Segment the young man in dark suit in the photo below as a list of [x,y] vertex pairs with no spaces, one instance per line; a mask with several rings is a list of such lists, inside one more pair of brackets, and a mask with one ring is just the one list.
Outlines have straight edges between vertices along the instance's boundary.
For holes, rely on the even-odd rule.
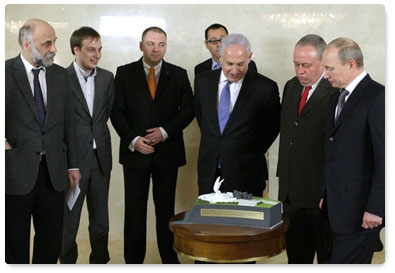
[[[205,33],[205,40],[204,42],[206,47],[209,51],[212,57],[201,63],[195,66],[194,70],[195,76],[203,72],[220,69],[221,68],[220,55],[219,51],[222,39],[228,35],[228,31],[225,26],[217,23],[215,23],[206,28]],[[255,62],[251,60],[248,66],[250,70],[257,72],[257,68]]]
[[283,214],[290,218],[291,224],[286,233],[286,250],[289,264],[312,264],[317,253],[317,263],[325,263],[329,262],[330,238],[326,223],[319,207],[321,196],[324,154],[324,137],[329,97],[336,91],[327,80],[323,79],[324,73],[324,68],[321,63],[323,51],[326,47],[326,43],[319,35],[309,34],[300,39],[294,47],[293,60],[296,76],[286,83],[282,97],[279,154],[277,172],[279,179],[279,199],[283,204]]
[[[238,34],[230,34],[222,40],[220,50],[222,69],[200,74],[195,79],[195,114],[201,130],[201,137],[198,162],[198,180],[199,194],[209,193],[213,191],[213,185],[216,177],[220,176],[225,179],[221,187],[222,192],[237,190],[249,192],[256,196],[262,196],[268,176],[265,154],[279,133],[280,121],[280,102],[277,84],[272,80],[247,68],[252,56],[250,43],[245,36]],[[221,98],[222,94],[226,95],[224,104]]]
[[71,95],[67,74],[65,69],[53,63],[56,51],[55,42],[57,38],[53,27],[46,22],[39,19],[30,19],[19,29],[19,43],[21,47],[21,54],[15,58],[7,60],[5,64],[5,199],[5,263],[20,264],[29,263],[30,253],[31,218],[33,222],[35,234],[34,236],[32,262],[42,264],[57,263],[61,248],[63,224],[64,192],[68,184],[72,185],[79,182],[81,176],[79,171],[76,156],[73,122],[73,109],[70,101]]
[[82,208],[85,198],[89,215],[89,237],[92,251],[89,257],[89,263],[105,263],[109,262],[108,241],[109,224],[108,201],[110,174],[112,167],[111,138],[107,122],[111,114],[114,95],[114,81],[112,73],[97,66],[101,56],[102,45],[100,34],[90,27],[82,27],[72,33],[70,40],[71,50],[76,59],[67,69],[73,95],[72,98],[75,114],[74,122],[77,134],[77,140],[78,157],[82,178],[79,185],[81,191],[72,209],[65,205],[64,227],[62,248],[60,263],[76,263],[78,256],[78,250],[76,242]]
[[371,78],[364,69],[364,63],[362,51],[356,42],[347,38],[338,38],[329,43],[324,53],[322,62],[326,71],[324,77],[330,82],[332,86],[340,90],[330,97],[325,139],[324,204],[327,208],[329,223],[334,234],[333,245],[330,262],[335,264],[364,263],[371,263],[373,254],[377,246],[380,230],[384,227],[385,205],[385,87]]
[[178,263],[177,255],[173,249],[173,235],[169,229],[168,224],[170,217],[174,215],[174,207],[178,168],[186,164],[185,150],[183,136],[183,129],[187,127],[194,117],[193,106],[193,94],[186,70],[163,60],[167,45],[167,35],[160,27],[150,27],[143,32],[140,44],[140,49],[143,53],[143,57],[137,61],[117,68],[115,80],[115,95],[113,111],[111,118],[112,124],[121,138],[120,149],[120,162],[123,166],[125,187],[124,257],[126,263],[143,263],[146,250],[147,201],[149,192],[150,181],[152,177],[153,200],[155,205],[156,227],[159,252],[163,263]]

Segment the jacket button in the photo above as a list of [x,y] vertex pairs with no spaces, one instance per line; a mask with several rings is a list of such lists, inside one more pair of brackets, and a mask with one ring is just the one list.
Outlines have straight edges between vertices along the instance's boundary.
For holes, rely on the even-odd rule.
[[297,126],[299,125],[298,121],[294,121],[294,125]]
[[331,136],[329,139],[330,142],[333,142],[334,140],[333,136],[332,138]]

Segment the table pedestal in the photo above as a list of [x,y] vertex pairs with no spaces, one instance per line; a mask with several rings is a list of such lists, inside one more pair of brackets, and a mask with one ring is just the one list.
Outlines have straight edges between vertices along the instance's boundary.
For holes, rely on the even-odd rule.
[[172,217],[169,224],[171,230],[174,234],[174,248],[179,254],[184,255],[194,260],[219,263],[242,263],[255,261],[265,257],[280,254],[285,248],[285,232],[288,228],[289,224],[289,219],[283,216],[283,223],[272,229],[268,229],[240,226],[203,224],[195,224],[183,222],[185,211]]

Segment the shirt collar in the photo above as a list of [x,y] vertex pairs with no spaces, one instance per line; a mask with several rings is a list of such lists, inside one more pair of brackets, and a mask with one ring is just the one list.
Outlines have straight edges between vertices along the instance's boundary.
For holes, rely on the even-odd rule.
[[221,67],[221,63],[217,62],[212,58],[212,64],[211,68],[213,71],[216,67],[217,69]]
[[[163,60],[161,60],[159,64],[155,66],[154,65],[155,71],[155,75],[158,75],[161,69],[162,64]],[[144,57],[143,59],[143,63],[144,69],[146,72],[147,73],[148,73],[150,68],[151,68],[151,66],[147,64],[144,60]]]
[[[220,83],[221,83],[228,80],[225,75],[223,71],[224,70],[221,70],[220,79]],[[234,82],[230,84],[236,83],[241,85],[243,83],[244,77],[243,78],[235,82]]]
[[365,70],[361,72],[351,83],[347,85],[345,89],[351,93],[362,80],[367,74],[367,73]]
[[74,60],[73,64],[76,71],[78,71],[77,75],[78,73],[79,77],[85,78],[88,78],[92,76],[93,79],[96,75],[96,69],[93,69],[92,73],[89,75],[87,75],[85,71],[79,66],[75,60]]
[[323,73],[317,81],[312,85],[311,84],[312,90],[316,90],[315,89],[319,84],[323,77],[324,77],[325,71]]
[[[34,69],[39,69],[36,67],[35,67],[32,65],[24,58],[22,54],[20,54],[21,59],[24,65],[26,72],[27,73],[31,73],[31,70]],[[40,67],[39,68],[40,70],[41,68],[44,72],[46,71],[46,67],[42,66]]]

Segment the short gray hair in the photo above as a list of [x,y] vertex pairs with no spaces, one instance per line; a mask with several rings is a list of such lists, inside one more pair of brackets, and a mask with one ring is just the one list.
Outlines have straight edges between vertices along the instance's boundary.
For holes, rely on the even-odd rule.
[[358,68],[363,68],[364,66],[364,60],[362,51],[358,44],[354,41],[348,38],[342,37],[341,37],[331,41],[328,45],[328,47],[334,47],[339,49],[338,56],[339,60],[343,65],[345,64],[350,60],[354,59]]
[[222,57],[225,49],[225,48],[231,45],[240,45],[246,48],[247,53],[248,57],[251,53],[251,45],[247,38],[244,35],[240,34],[229,34],[229,35],[225,37],[221,40],[220,50],[220,54]]
[[317,54],[318,60],[322,60],[322,56],[325,49],[327,45],[325,41],[321,36],[314,34],[308,34],[304,36],[296,43],[295,48],[298,46],[306,46],[311,45],[315,50]]
[[25,24],[19,29],[19,33],[18,40],[19,44],[22,48],[22,44],[24,40],[27,40],[28,42],[33,43],[33,34],[35,30],[35,25],[33,24]]

